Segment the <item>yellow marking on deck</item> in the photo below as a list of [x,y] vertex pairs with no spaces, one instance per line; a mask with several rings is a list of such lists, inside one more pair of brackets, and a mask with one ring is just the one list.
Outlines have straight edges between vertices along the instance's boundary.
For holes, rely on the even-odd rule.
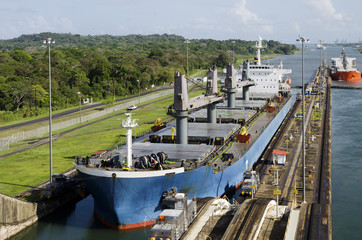
[[211,161],[213,165],[222,155],[222,154],[230,150],[233,146],[235,142],[236,141],[231,141],[233,142],[229,143],[228,147],[221,152],[222,153],[212,159]]
[[249,127],[248,125],[247,130],[251,129],[258,118],[263,117],[261,116],[265,115],[266,112],[262,112],[262,114],[261,114],[252,121],[250,125],[249,123]]

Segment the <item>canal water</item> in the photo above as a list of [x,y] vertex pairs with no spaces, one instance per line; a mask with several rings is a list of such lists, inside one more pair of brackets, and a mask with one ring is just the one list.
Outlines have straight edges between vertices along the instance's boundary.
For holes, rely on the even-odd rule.
[[[354,90],[332,89],[332,219],[333,239],[359,239],[362,234],[362,226],[360,222],[362,193],[361,189],[362,183],[362,129],[358,121],[362,118],[362,90]],[[14,237],[13,239],[44,240],[52,239],[56,240],[73,239],[117,239],[122,240],[147,239],[149,235],[149,230],[143,230],[131,232],[120,232],[103,226],[93,215],[93,198],[89,196],[76,204],[72,204],[41,220],[36,224]],[[292,85],[301,85],[302,65],[301,51],[294,55],[281,56],[268,61],[276,65],[282,60],[284,68],[290,68],[294,71],[290,76],[292,80]],[[311,44],[304,52],[304,82],[310,80],[321,61],[321,52]],[[330,62],[330,57],[339,57],[342,47],[328,47],[325,52],[328,65]],[[347,56],[356,57],[360,69],[362,69],[362,54],[346,47]]]

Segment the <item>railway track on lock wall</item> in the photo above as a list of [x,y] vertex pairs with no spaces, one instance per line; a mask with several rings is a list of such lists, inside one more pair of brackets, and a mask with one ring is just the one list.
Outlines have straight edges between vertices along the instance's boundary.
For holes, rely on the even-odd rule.
[[[316,168],[317,175],[314,186],[313,199],[304,205],[303,209],[303,213],[300,225],[298,226],[304,228],[299,230],[299,235],[297,239],[331,239],[331,218],[330,216],[331,196],[330,154],[330,128],[331,106],[331,86],[329,82],[327,83],[324,102],[323,113],[321,123],[321,135],[322,135],[319,152],[316,157],[317,169]],[[286,177],[282,187],[281,188],[282,192],[281,205],[287,205],[292,197],[291,194],[293,187],[292,181],[296,176],[297,167],[293,168],[291,163],[285,175]],[[293,159],[295,158],[296,163],[294,163],[296,167],[301,157],[302,152],[294,152]],[[292,179],[288,184],[286,180],[288,178]],[[297,153],[299,157],[295,157]]]
[[[279,128],[275,133],[268,145],[268,146],[261,155],[258,160],[254,163],[253,168],[253,170],[257,171],[260,177],[260,182],[262,182],[266,172],[266,169],[269,165],[272,158],[272,152],[277,145],[279,141],[279,139],[282,139],[292,118],[295,114],[300,104],[300,101],[295,101],[295,102],[287,115],[284,119]],[[240,195],[237,199],[237,203],[241,203],[247,198],[244,196]]]
[[[331,87],[328,81],[325,90],[321,123],[319,132],[322,138],[318,152],[316,156],[316,176],[312,190],[313,197],[306,204],[302,204],[300,220],[298,227],[298,237],[295,239],[331,239],[331,216],[330,212],[331,200],[330,150],[331,146],[330,139],[331,97]],[[280,127],[271,140],[267,149],[266,149],[253,167],[259,174],[261,182],[266,174],[267,167],[269,167],[272,156],[272,152],[280,142],[290,125],[292,117],[296,112],[302,101],[296,101],[291,110],[286,117]],[[292,153],[290,165],[286,166],[285,172],[281,176],[279,184],[282,194],[280,200],[281,205],[289,205],[293,197],[292,191],[294,188],[294,179],[297,175],[298,164],[302,156],[301,146],[296,146],[296,150]],[[316,99],[314,94],[311,99],[310,104],[306,112],[310,115]],[[237,239],[245,229],[242,227],[235,236],[237,237],[229,239]],[[252,215],[252,207],[244,210],[250,215]],[[301,137],[295,140],[297,145],[301,145]]]
[[325,194],[329,189],[329,183],[325,177],[328,171],[328,154],[330,147],[330,134],[331,100],[331,93],[330,91],[331,87],[329,83],[328,82],[327,87],[325,103],[325,107],[323,123],[324,124],[323,128],[322,139],[324,140],[321,146],[321,155],[320,160],[321,158],[320,164],[318,189],[316,198],[316,202],[320,204],[328,204],[330,200],[326,194]]
[[327,87],[325,97],[325,104],[322,124],[323,122],[322,140],[320,152],[318,171],[318,177],[315,186],[314,202],[307,206],[309,217],[306,213],[305,223],[306,229],[301,239],[332,239],[331,231],[331,198],[331,171],[330,173],[331,164],[329,152],[331,148],[330,135],[331,100],[331,87],[329,82],[327,82]]
[[253,170],[257,171],[260,177],[260,182],[262,182],[265,175],[266,169],[272,158],[272,152],[277,145],[279,140],[283,138],[285,132],[292,118],[296,112],[299,106],[300,102],[301,101],[296,101],[293,105],[286,117],[281,124],[278,130],[277,130],[268,146],[255,164],[254,163]]
[[223,239],[230,239],[237,240],[246,239],[250,239],[250,236],[255,236],[258,223],[255,219],[261,219],[262,215],[270,201],[269,199],[249,199],[246,203],[245,208],[240,209],[236,212],[234,217],[226,231],[224,235],[223,234]]

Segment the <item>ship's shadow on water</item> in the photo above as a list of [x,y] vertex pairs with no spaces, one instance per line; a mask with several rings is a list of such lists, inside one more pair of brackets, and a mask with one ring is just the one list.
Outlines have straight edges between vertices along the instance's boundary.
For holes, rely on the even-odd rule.
[[[93,203],[87,203],[89,200],[87,199],[92,197],[90,196],[78,202],[71,202],[56,210],[51,214],[39,220],[39,222],[43,223],[54,224],[59,226],[71,224],[72,227],[77,228],[83,228],[85,229],[90,228],[94,229],[96,228],[101,229],[106,227],[99,222],[94,214],[93,200],[90,201]],[[77,205],[84,203],[85,200],[85,206],[87,209],[86,211],[79,209],[84,207]]]
[[41,219],[35,224],[29,228],[13,237],[12,240],[16,239],[34,239],[43,240],[52,239],[56,240],[73,239],[148,239],[150,229],[146,229],[135,231],[129,231],[125,232],[109,228],[104,225],[98,220],[94,214],[93,199],[90,194],[88,197],[76,203],[75,202],[67,204],[49,215]]

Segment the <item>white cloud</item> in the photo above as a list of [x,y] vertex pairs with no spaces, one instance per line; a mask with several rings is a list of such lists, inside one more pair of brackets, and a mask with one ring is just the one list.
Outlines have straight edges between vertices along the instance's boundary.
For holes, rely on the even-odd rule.
[[20,31],[24,31],[27,33],[33,33],[41,31],[53,31],[55,30],[51,23],[45,19],[42,15],[36,15],[32,16],[28,16],[23,18],[24,19],[19,19],[19,21],[14,23],[15,24],[18,26],[18,30]]
[[127,32],[128,30],[128,28],[122,25],[120,25],[119,24],[118,29],[121,33],[123,32]]
[[172,24],[168,24],[170,25],[160,25],[154,26],[152,30],[144,33],[146,34],[150,34],[154,33],[151,31],[154,31],[159,34],[170,33],[170,34],[175,32],[175,31],[179,28]]
[[51,21],[55,22],[53,23],[56,29],[56,31],[65,32],[75,32],[75,28],[73,27],[73,23],[70,19],[65,17],[60,17],[62,18],[55,18],[52,20]]
[[207,19],[203,17],[197,17],[193,22],[192,24],[188,24],[188,27],[199,30],[201,29],[208,30],[215,30],[219,28],[217,22]]
[[64,33],[71,32],[76,33],[76,30],[74,29],[72,21],[70,19],[62,17],[55,17],[48,19],[43,16],[44,15],[37,15],[25,16],[24,18],[16,20],[12,22],[8,22],[7,27],[11,33],[16,35],[36,33],[45,32],[49,31],[52,32],[59,32]]
[[240,17],[241,22],[244,24],[248,24],[252,22],[259,22],[260,20],[260,19],[257,15],[246,8],[247,0],[241,0],[236,4],[235,9],[234,11],[236,15]]
[[342,14],[342,13],[337,12],[331,0],[304,0],[304,1],[306,5],[311,7],[321,18],[328,20],[342,21],[346,20],[349,21],[350,19]]
[[301,29],[299,23],[298,22],[294,22],[294,28],[296,31],[296,32],[300,34],[301,33]]
[[353,14],[345,14],[344,10],[348,7],[336,8],[333,3],[333,0],[303,0],[303,3],[309,8],[311,15],[305,22],[310,27],[307,29],[312,29],[315,35],[314,37],[318,36],[319,39],[321,35],[333,36],[329,38],[339,37],[335,34],[342,35],[350,35],[352,31],[354,33],[351,35],[356,35],[356,33],[361,32],[360,27],[359,20],[352,20],[354,11],[350,12]]
[[250,30],[254,29],[255,30],[256,29],[258,33],[271,33],[273,30],[273,26],[272,21],[268,21],[261,18],[255,13],[249,10],[246,5],[247,5],[247,0],[240,0],[233,6],[232,11],[235,15],[235,16],[238,20],[243,26],[245,28]]

